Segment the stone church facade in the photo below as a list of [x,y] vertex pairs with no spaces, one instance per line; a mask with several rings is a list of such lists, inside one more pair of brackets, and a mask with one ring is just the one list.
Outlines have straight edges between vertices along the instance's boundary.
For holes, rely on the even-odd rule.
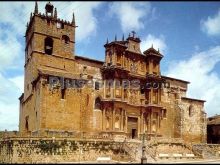
[[[140,49],[140,39],[136,37],[134,32],[120,41],[116,39],[105,44],[105,61],[100,61],[75,55],[75,31],[76,25],[74,15],[71,23],[58,18],[56,8],[50,3],[46,4],[44,14],[40,13],[36,2],[34,12],[31,16],[26,30],[25,65],[24,92],[20,98],[19,132],[23,135],[47,135],[51,133],[66,132],[73,136],[82,133],[86,135],[91,134],[96,134],[104,137],[109,136],[120,137],[120,136],[133,139],[139,139],[144,134],[149,137],[180,138],[192,142],[206,142],[206,114],[204,110],[204,101],[186,97],[187,89],[189,82],[161,75],[160,66],[160,62],[163,56],[160,52],[152,47],[142,53]],[[74,82],[78,82],[74,85],[69,85]]]

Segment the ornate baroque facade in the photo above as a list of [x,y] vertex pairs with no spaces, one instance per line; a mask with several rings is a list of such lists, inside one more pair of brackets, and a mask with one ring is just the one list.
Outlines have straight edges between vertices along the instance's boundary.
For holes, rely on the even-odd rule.
[[[204,103],[205,101],[186,97],[187,87],[189,82],[161,75],[160,68],[160,62],[163,57],[163,55],[152,47],[142,53],[140,49],[140,39],[136,37],[134,32],[125,39],[108,42],[104,45],[105,49],[105,60],[104,62],[75,55],[75,19],[73,14],[72,22],[62,20],[57,17],[57,10],[49,2],[45,7],[45,14],[38,12],[38,7],[36,2],[34,14],[31,14],[30,21],[27,25],[26,35],[24,92],[20,98],[20,109],[19,130],[23,135],[32,134],[44,135],[49,132],[60,132],[64,131],[72,133],[92,133],[105,135],[122,136],[135,139],[141,137],[144,133],[149,136],[171,138],[182,138],[186,141],[197,142],[206,142],[206,114],[204,110]],[[79,80],[87,83],[82,87],[68,87],[66,82],[70,82],[70,80]],[[140,88],[136,87],[139,83]]]

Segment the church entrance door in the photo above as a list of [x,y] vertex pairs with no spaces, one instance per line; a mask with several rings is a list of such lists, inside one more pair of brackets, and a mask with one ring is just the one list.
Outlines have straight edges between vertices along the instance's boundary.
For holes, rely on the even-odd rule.
[[138,123],[138,118],[136,117],[128,117],[128,130],[127,130],[129,134],[130,138],[134,139],[137,138]]

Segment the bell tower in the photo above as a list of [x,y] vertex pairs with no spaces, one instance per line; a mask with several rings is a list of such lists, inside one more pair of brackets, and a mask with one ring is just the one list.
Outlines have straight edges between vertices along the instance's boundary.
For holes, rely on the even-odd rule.
[[[46,119],[47,113],[45,110],[44,103],[46,96],[47,92],[49,92],[49,76],[59,76],[61,75],[65,77],[66,75],[75,74],[77,71],[76,67],[75,52],[75,27],[76,29],[74,13],[71,21],[67,21],[59,18],[58,15],[58,11],[54,5],[49,2],[45,4],[45,9],[44,13],[41,13],[38,7],[38,3],[35,1],[35,7],[33,13],[30,14],[30,19],[27,25],[25,36],[25,54],[24,77],[24,92],[20,101],[20,111],[21,115],[20,120],[20,124],[19,128],[21,132],[37,131],[43,128],[43,129],[47,127],[46,123]],[[60,92],[57,93],[59,96],[62,91],[60,88]]]
[[145,57],[146,55],[147,67],[147,75],[152,75],[158,77],[162,76],[161,75],[160,70],[160,62],[163,57],[163,55],[159,52],[159,48],[157,52],[153,47],[153,44],[152,47],[148,49],[145,52],[144,50]]
[[77,26],[75,25],[75,21],[74,12],[73,15],[73,19],[71,22],[58,18],[57,9],[49,2],[46,4],[45,9],[45,13],[42,13],[38,12],[38,5],[36,1],[35,5],[35,9],[33,14],[31,13],[30,17],[30,21],[27,25],[26,34],[25,33],[26,41],[26,50],[25,48],[26,54],[25,61],[27,62],[28,60],[34,52],[40,52],[46,55],[59,56],[67,58],[74,58],[75,50],[75,29]]

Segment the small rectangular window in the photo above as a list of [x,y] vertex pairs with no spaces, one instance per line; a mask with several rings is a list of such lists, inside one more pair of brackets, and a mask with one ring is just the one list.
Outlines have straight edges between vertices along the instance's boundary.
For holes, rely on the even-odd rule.
[[57,28],[58,28],[61,29],[59,28],[64,29],[64,23],[57,22]]
[[57,22],[57,28],[61,28],[61,23]]

